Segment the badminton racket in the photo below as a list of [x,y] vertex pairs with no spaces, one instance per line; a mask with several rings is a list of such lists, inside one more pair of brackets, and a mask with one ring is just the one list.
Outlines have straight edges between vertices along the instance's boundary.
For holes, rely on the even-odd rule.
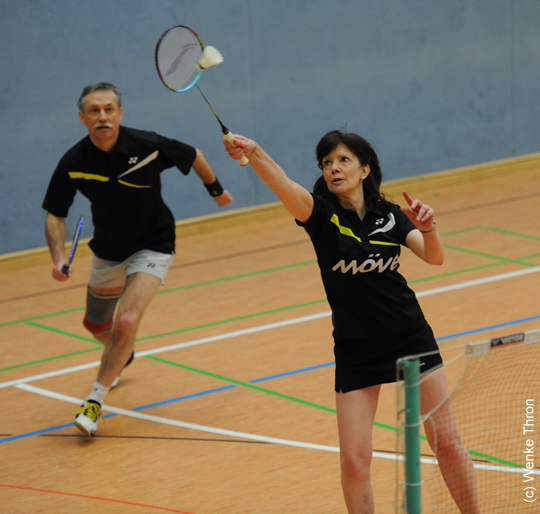
[[[234,147],[234,136],[222,122],[215,110],[197,83],[205,69],[222,62],[223,58],[220,52],[212,46],[205,46],[196,32],[184,25],[175,25],[164,32],[158,41],[155,51],[155,61],[158,74],[164,85],[173,92],[184,92],[195,86],[199,91],[219,123],[225,139]],[[250,161],[244,156],[239,163],[244,166]]]
[[69,271],[74,258],[77,246],[82,230],[84,221],[84,217],[80,215],[75,233],[73,239],[69,254],[68,260],[62,267],[62,271],[65,275],[69,275]]

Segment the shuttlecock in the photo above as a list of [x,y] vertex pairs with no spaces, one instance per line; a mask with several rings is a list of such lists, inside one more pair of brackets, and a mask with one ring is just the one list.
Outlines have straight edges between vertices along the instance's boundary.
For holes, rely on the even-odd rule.
[[209,46],[205,46],[203,51],[203,55],[199,62],[197,66],[198,71],[201,71],[209,67],[223,62],[223,57],[221,53],[215,47]]

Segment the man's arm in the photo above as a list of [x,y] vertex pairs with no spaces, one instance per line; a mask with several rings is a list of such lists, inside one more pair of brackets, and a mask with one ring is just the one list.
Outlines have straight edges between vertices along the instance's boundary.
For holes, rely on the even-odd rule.
[[52,273],[53,278],[59,281],[66,281],[69,277],[62,272],[62,266],[66,263],[65,250],[65,218],[61,218],[53,215],[47,212],[45,227],[46,238],[52,260],[54,265]]
[[202,152],[198,149],[196,149],[196,157],[193,163],[193,168],[199,177],[200,177],[209,193],[220,206],[224,206],[232,202],[232,196],[228,191],[223,189],[216,177],[210,165]]

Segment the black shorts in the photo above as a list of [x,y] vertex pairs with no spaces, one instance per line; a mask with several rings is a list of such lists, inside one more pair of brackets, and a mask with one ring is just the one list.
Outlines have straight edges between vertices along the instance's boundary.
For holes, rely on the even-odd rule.
[[434,370],[442,366],[442,360],[439,349],[431,328],[427,322],[417,329],[401,336],[383,338],[379,337],[350,339],[336,339],[334,349],[336,365],[335,376],[335,392],[346,392],[384,383],[396,382],[402,378],[396,367],[397,360],[402,357],[435,351],[434,355],[428,355],[420,358],[420,372],[423,373]]

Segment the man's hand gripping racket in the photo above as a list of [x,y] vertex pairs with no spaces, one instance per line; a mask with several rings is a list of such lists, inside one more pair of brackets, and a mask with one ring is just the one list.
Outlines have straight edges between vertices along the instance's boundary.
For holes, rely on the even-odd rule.
[[[211,66],[221,63],[223,58],[220,52],[212,46],[204,46],[199,36],[189,27],[181,25],[176,25],[165,31],[156,45],[155,56],[156,67],[161,80],[168,89],[175,92],[184,92],[196,86],[202,96],[219,122],[224,138],[232,145],[234,145],[234,136],[223,123],[197,83],[202,74],[202,71]],[[246,157],[238,161],[244,166],[249,162]]]

